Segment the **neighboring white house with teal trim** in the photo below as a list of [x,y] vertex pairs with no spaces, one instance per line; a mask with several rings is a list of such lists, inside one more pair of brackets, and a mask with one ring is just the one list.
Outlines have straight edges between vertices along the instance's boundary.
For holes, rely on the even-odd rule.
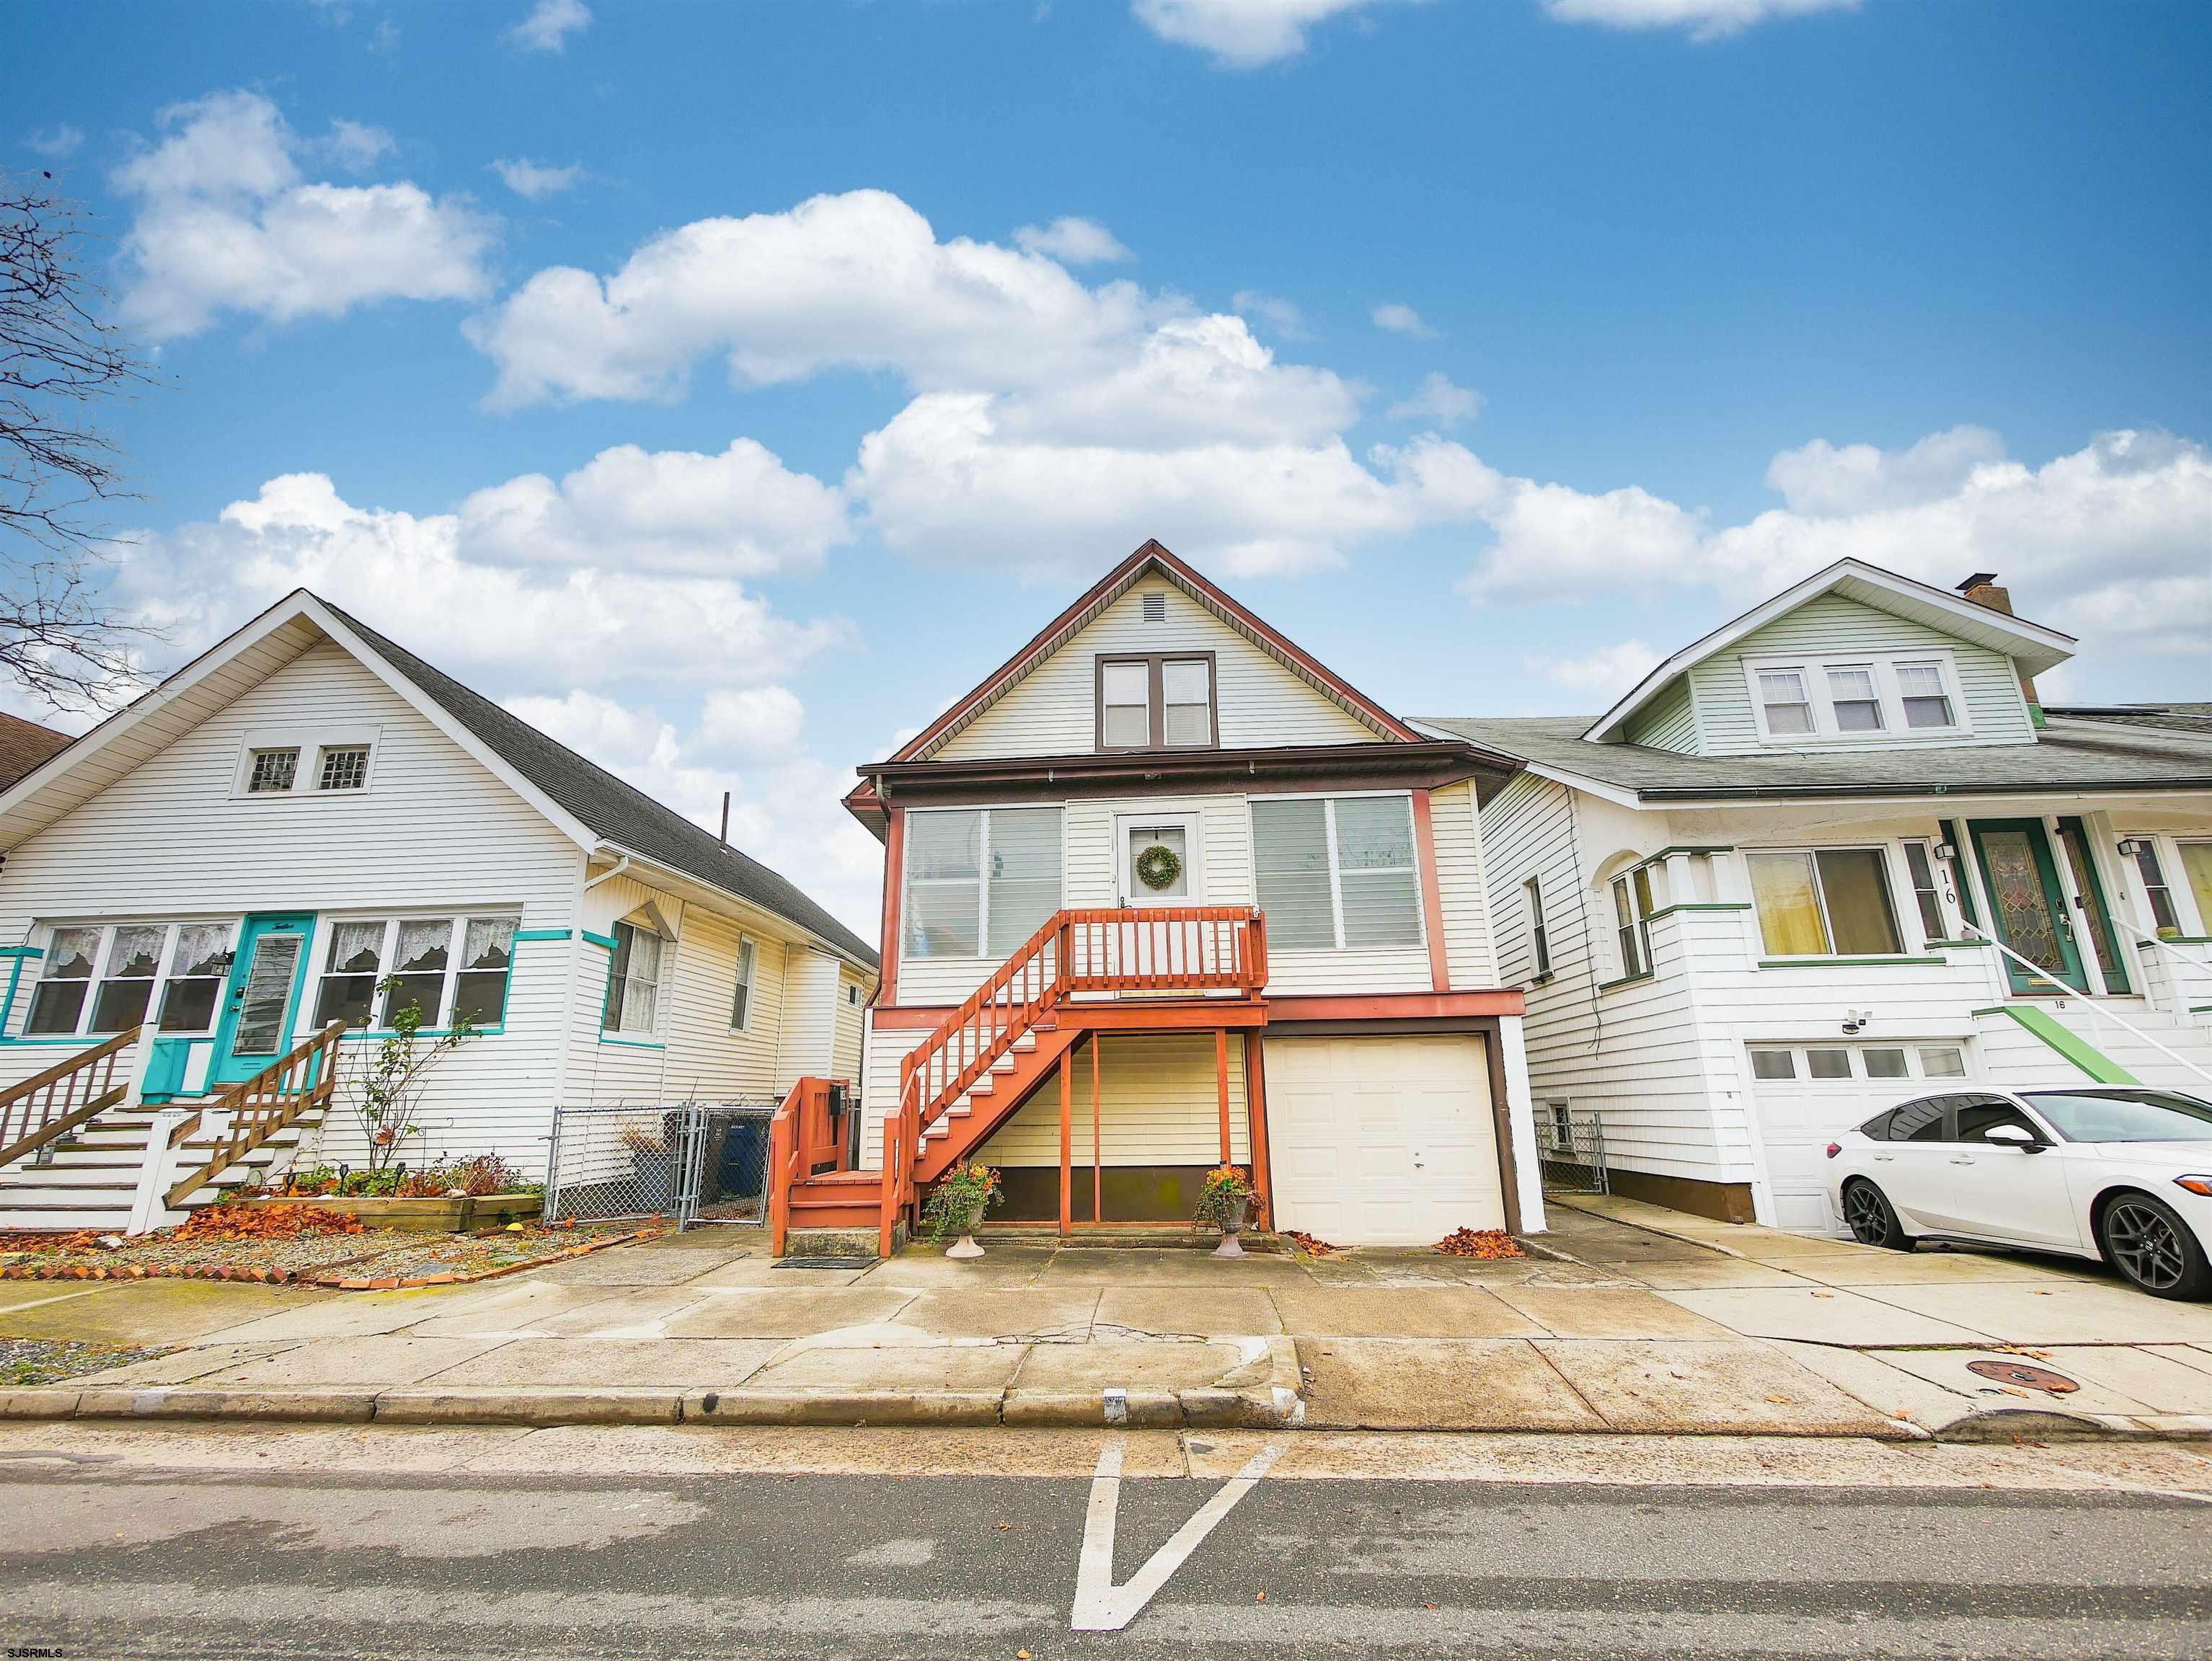
[[[332,1019],[354,1023],[353,1044],[387,1029],[380,981],[396,975],[434,1033],[469,1010],[484,1035],[447,1058],[431,1088],[422,1155],[500,1153],[533,1175],[542,1170],[555,1104],[759,1098],[858,1060],[842,1034],[875,988],[876,954],[793,885],[310,593],[283,600],[0,794],[1,1088],[132,1025],[152,1025],[142,1064],[146,1100],[185,1102],[254,1072]],[[323,1125],[320,1155],[359,1162],[357,1133],[341,1107]],[[21,1207],[24,1172],[0,1173],[0,1227]]]
[[1830,1136],[1904,1100],[1995,1084],[2103,1078],[2212,1090],[2212,705],[2044,709],[2032,680],[2071,655],[2072,637],[2017,617],[1987,573],[1948,592],[1846,560],[1765,603],[1666,660],[1600,718],[1442,718],[1420,724],[1521,759],[1524,768],[1484,809],[1484,839],[1503,980],[1527,987],[1528,1069],[1540,1136],[1601,1125],[1614,1190],[1708,1215],[1832,1230],[1820,1172]]

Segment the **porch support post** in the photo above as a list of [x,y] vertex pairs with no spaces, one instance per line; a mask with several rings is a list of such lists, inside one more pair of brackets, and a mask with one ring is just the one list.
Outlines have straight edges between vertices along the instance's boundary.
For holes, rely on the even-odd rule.
[[1093,1183],[1093,1223],[1103,1222],[1103,1167],[1101,1155],[1101,1097],[1099,1038],[1094,1032],[1088,1041],[1091,1064],[1091,1112],[1093,1135],[1092,1167]]
[[1258,1029],[1248,1029],[1243,1035],[1243,1052],[1248,1106],[1248,1131],[1250,1146],[1253,1189],[1256,1197],[1257,1219],[1261,1228],[1273,1230],[1271,1179],[1268,1163],[1262,1038]]
[[1072,1050],[1063,1050],[1059,1063],[1060,1102],[1060,1177],[1059,1231],[1063,1237],[1072,1233],[1072,1137],[1073,1059]]
[[1217,1028],[1215,1032],[1220,1163],[1225,1166],[1232,1161],[1232,1146],[1230,1112],[1227,1057],[1227,1028]]

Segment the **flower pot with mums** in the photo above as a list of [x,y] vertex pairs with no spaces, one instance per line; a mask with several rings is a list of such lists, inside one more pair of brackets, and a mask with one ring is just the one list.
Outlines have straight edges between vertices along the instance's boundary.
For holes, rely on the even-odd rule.
[[955,1165],[938,1182],[923,1204],[923,1220],[929,1227],[932,1244],[940,1242],[948,1234],[957,1235],[957,1242],[945,1252],[949,1258],[973,1258],[985,1254],[972,1237],[986,1209],[1000,1200],[1000,1174],[978,1160]]
[[1246,1256],[1239,1238],[1246,1225],[1254,1195],[1244,1171],[1232,1165],[1223,1165],[1208,1173],[1196,1205],[1196,1221],[1200,1225],[1218,1228],[1224,1237],[1214,1255],[1224,1258]]

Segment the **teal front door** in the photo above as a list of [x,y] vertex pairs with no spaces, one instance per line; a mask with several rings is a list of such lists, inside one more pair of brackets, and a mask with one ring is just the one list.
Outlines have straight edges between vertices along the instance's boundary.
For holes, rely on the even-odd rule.
[[244,919],[216,1031],[209,1080],[210,1085],[236,1082],[253,1076],[288,1051],[307,967],[307,952],[315,919],[313,913],[249,915]]
[[[1973,821],[1969,827],[1992,908],[1995,934],[2003,944],[2059,981],[2086,995],[2089,989],[2047,834],[2041,820]],[[2060,996],[2060,989],[2008,956],[2003,961],[2014,994]]]

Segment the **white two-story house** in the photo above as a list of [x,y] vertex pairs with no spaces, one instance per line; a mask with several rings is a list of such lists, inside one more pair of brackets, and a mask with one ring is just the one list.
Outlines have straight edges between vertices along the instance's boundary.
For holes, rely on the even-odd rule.
[[1500,985],[1491,936],[1479,806],[1510,770],[1477,743],[1414,731],[1154,542],[1121,562],[895,755],[867,765],[847,805],[886,846],[882,994],[870,1015],[864,1115],[845,1170],[813,1175],[791,1196],[794,1226],[878,1228],[887,1241],[955,1160],[980,1157],[1003,1173],[1006,1203],[992,1220],[1080,1228],[1188,1228],[1205,1173],[1224,1162],[1251,1173],[1264,1222],[1340,1243],[1431,1244],[1457,1228],[1540,1229],[1542,1215],[1521,1046],[1522,993]]
[[1718,1217],[1832,1231],[1820,1168],[1831,1135],[1910,1096],[1997,1083],[2084,1079],[2212,1088],[2212,706],[2044,709],[2033,679],[2070,656],[2070,636],[2011,615],[2008,596],[1985,573],[1946,592],[1847,559],[1675,652],[1598,718],[1441,718],[1419,724],[1515,757],[1523,767],[1483,815],[1503,979],[1528,990],[1528,1065],[1546,1139],[1599,1126],[1614,1191]]
[[[876,987],[875,952],[793,885],[316,596],[292,594],[0,793],[0,1228],[115,1227],[128,1216],[149,1107],[216,1103],[337,1021],[347,1025],[342,1049],[372,1044],[409,1003],[434,1035],[465,1014],[479,1031],[432,1075],[412,1161],[494,1153],[542,1177],[556,1106],[780,1097],[800,1076],[858,1080],[864,1006]],[[128,1038],[122,1060],[102,1062],[125,1098],[54,1148],[7,1152],[94,1095],[64,1086],[27,1100],[21,1084]],[[340,1099],[314,1127],[324,1161],[363,1162],[362,1131]]]

